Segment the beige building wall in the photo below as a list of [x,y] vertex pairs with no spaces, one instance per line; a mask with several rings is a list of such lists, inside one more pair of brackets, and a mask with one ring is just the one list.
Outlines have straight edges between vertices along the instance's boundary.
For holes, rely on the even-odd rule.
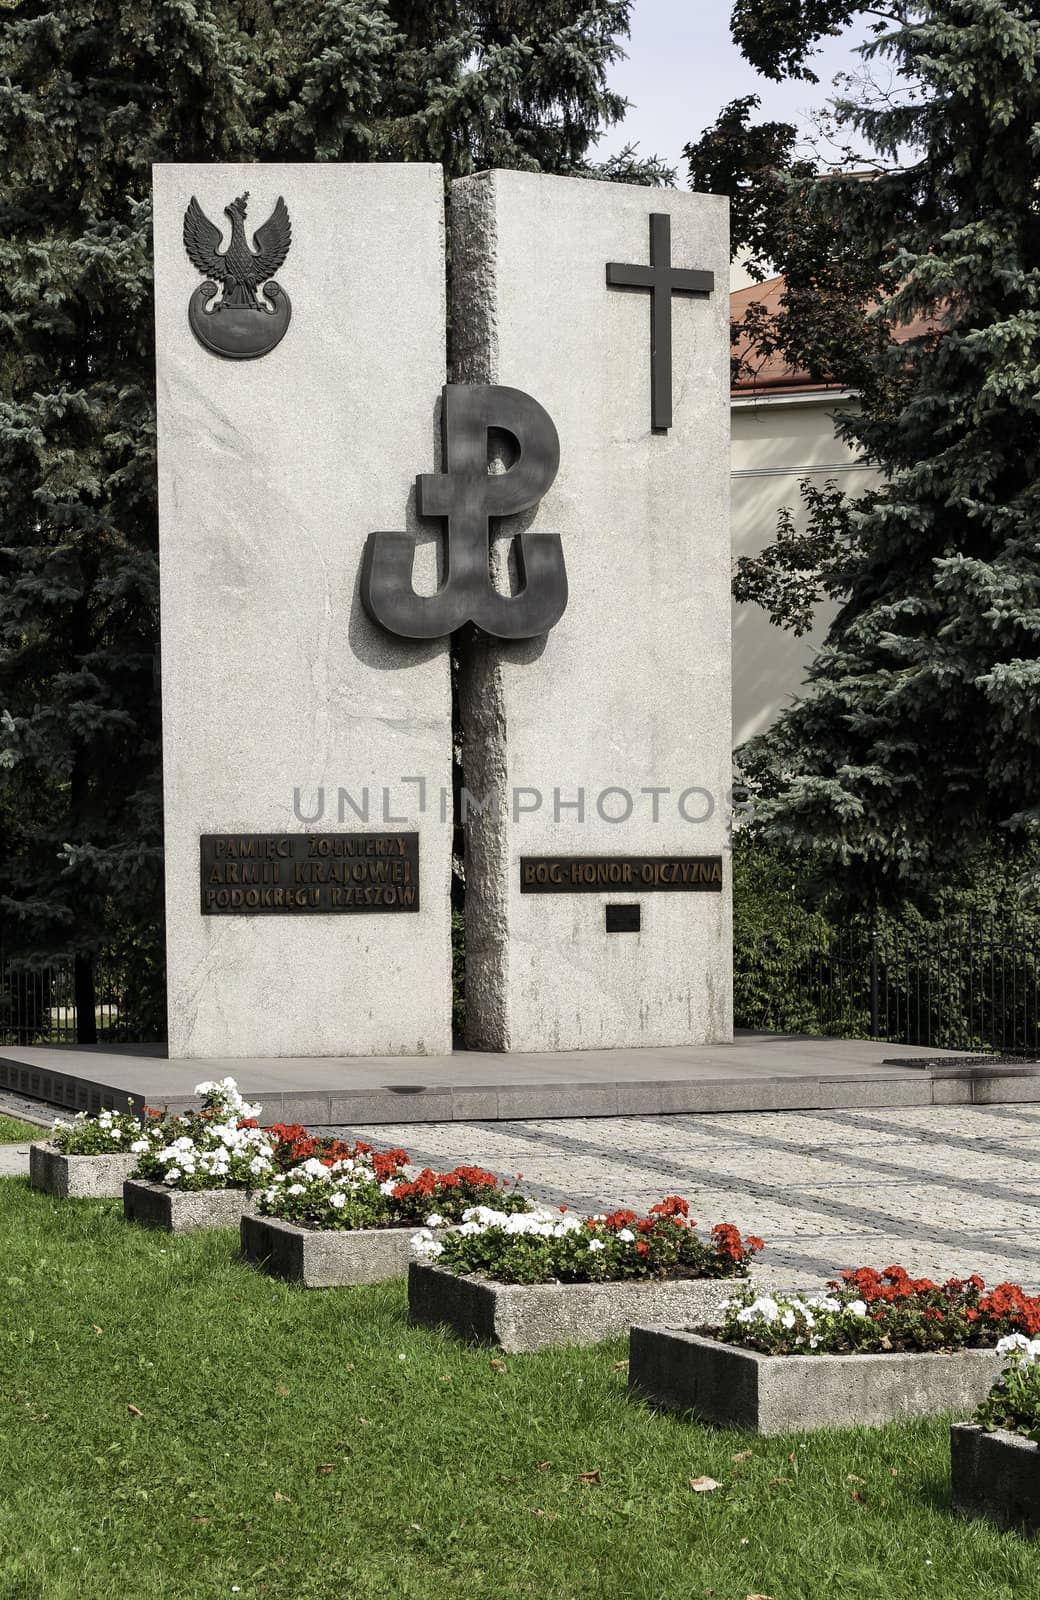
[[[832,478],[849,496],[863,493],[877,477],[876,470],[860,466],[852,450],[834,435],[834,412],[853,407],[855,401],[840,392],[805,391],[756,397],[735,396],[732,402],[732,533],[734,562],[741,556],[758,554],[774,540],[779,509],[786,505],[794,511],[796,526],[804,527],[807,521],[798,485],[807,477],[819,487]],[[765,729],[803,684],[808,666],[836,608],[831,602],[820,606],[814,630],[799,638],[771,623],[767,612],[757,604],[733,605],[733,748]]]

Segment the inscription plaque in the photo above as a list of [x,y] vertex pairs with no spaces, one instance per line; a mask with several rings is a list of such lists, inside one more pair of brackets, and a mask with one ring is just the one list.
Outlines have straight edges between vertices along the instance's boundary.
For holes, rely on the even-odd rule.
[[644,892],[722,892],[722,857],[715,856],[523,856],[520,863],[522,893],[594,893],[620,889]]
[[270,834],[238,833],[200,836],[201,911],[202,915],[419,912],[419,833],[366,833]]

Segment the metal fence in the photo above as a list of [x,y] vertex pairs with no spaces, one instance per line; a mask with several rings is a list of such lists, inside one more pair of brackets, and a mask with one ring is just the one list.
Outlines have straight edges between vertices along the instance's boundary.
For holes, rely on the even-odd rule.
[[[1040,918],[963,918],[909,929],[902,925],[874,929],[856,924],[833,930],[808,954],[795,979],[799,1009],[811,1031],[832,1037],[867,1038],[953,1050],[1027,1057],[1040,1055]],[[32,970],[5,961],[0,949],[0,1045],[76,1043],[77,1025],[72,958]],[[95,1012],[98,1041],[124,1042],[134,1037],[125,965],[103,955],[94,963]]]
[[862,1037],[969,1052],[995,1052],[1011,1056],[1035,1056],[1040,1050],[1040,918],[994,917],[958,919],[911,929],[901,926],[873,929],[860,926],[836,929],[810,954],[805,970],[805,998],[819,1019],[819,1031],[830,1036]]
[[[63,1044],[77,1042],[77,1023],[73,961],[71,957],[45,966],[29,968],[6,960],[0,949],[0,1045]],[[96,1029],[98,1041],[127,1041],[130,1031],[124,1019],[127,1009],[121,971],[102,956],[94,965]]]

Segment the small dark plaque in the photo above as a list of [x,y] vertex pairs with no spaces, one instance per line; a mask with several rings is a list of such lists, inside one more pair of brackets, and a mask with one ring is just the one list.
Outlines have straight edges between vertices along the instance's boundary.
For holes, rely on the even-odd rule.
[[201,836],[201,912],[206,915],[417,912],[420,908],[419,881],[419,833],[234,834]]
[[605,908],[605,927],[607,932],[639,932],[641,928],[641,906],[637,904],[608,904]]
[[720,892],[722,887],[722,856],[524,856],[520,864],[522,893],[600,893],[627,889],[640,892]]

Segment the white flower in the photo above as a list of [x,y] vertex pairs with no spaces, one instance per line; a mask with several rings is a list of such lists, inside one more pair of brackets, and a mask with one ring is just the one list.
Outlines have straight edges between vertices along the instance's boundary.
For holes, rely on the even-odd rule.
[[618,1240],[625,1243],[634,1242],[635,1235],[626,1227],[620,1230],[616,1236]]
[[443,1217],[435,1212],[431,1212],[426,1219],[427,1226],[430,1228],[435,1228],[443,1225]]
[[410,1242],[410,1246],[412,1253],[419,1261],[432,1260],[443,1253],[443,1245],[435,1239],[428,1228],[423,1228],[413,1235]]
[[296,1195],[305,1193],[305,1185],[298,1183],[294,1183],[288,1186],[287,1193],[291,1195]]
[[175,1166],[170,1167],[165,1175],[164,1181],[168,1184],[174,1184],[180,1177],[182,1172]]
[[334,1208],[338,1210],[343,1209],[346,1205],[346,1195],[341,1191],[337,1191],[330,1195],[329,1200],[329,1204]]
[[381,1182],[379,1186],[381,1193],[386,1196],[390,1196],[397,1185],[400,1181],[399,1179],[390,1178]]
[[796,1322],[796,1312],[789,1307],[781,1313],[780,1321],[785,1328],[790,1329],[794,1327]]
[[1016,1353],[1027,1355],[1030,1351],[1030,1340],[1020,1332],[1014,1332],[1001,1338],[996,1344],[996,1353],[1002,1355]]
[[762,1296],[753,1301],[751,1305],[738,1312],[736,1320],[742,1323],[761,1321],[769,1325],[777,1321],[780,1315],[780,1309],[776,1300],[768,1296]]
[[129,1147],[130,1153],[138,1154],[147,1150],[149,1145],[147,1138],[141,1138],[132,1142]]
[[588,1248],[590,1252],[599,1252],[604,1250],[605,1246],[604,1242],[595,1238],[589,1240]]
[[865,1317],[868,1313],[868,1309],[866,1304],[862,1299],[857,1299],[849,1304],[846,1309],[852,1315],[858,1317]]

